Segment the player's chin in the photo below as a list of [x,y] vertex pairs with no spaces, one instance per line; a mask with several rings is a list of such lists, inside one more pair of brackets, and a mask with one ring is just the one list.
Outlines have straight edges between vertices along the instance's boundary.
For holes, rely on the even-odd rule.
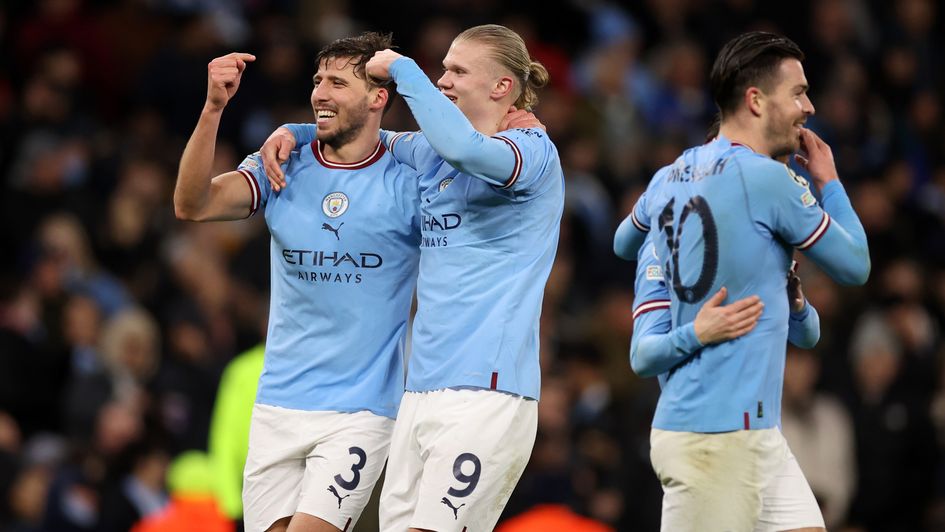
[[800,150],[801,146],[800,136],[796,133],[793,133],[785,139],[783,146],[778,149],[779,154],[783,155],[787,155],[791,154],[796,153]]
[[799,137],[795,138],[792,138],[790,143],[785,152],[789,154],[797,153],[801,147],[801,143]]
[[326,128],[319,127],[316,131],[316,137],[322,144],[330,143],[337,137],[337,133],[330,127]]

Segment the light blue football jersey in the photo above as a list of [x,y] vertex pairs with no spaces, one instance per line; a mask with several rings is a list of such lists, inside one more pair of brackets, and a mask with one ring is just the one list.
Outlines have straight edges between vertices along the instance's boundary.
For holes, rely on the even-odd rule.
[[789,307],[785,289],[793,248],[799,249],[838,281],[864,283],[870,269],[865,234],[838,180],[825,185],[823,199],[827,212],[821,209],[805,181],[782,164],[723,138],[686,151],[679,159],[656,174],[630,218],[615,239],[615,249],[623,256],[649,232],[670,295],[672,328],[691,323],[704,302],[724,285],[731,302],[757,293],[766,305],[756,328],[741,338],[701,349],[668,371],[652,426],[666,430],[709,432],[771,428],[779,425],[785,351],[789,320]]
[[274,193],[268,182],[258,152],[247,157],[239,167],[253,193],[252,213],[262,209],[271,234],[271,303],[264,367],[258,386],[257,403],[294,409],[350,412],[366,410],[391,418],[395,417],[404,388],[405,337],[418,268],[420,219],[416,171],[396,162],[381,143],[366,160],[351,164],[333,163],[323,157],[317,141],[292,153],[285,169],[287,187]]
[[539,320],[544,288],[555,257],[564,202],[564,179],[557,150],[545,132],[534,128],[503,131],[491,138],[478,133],[456,106],[438,91],[413,61],[403,57],[392,64],[391,73],[423,132],[387,136],[394,156],[419,170],[422,238],[418,298],[407,377],[407,390],[426,391],[454,387],[472,387],[493,389],[537,399],[540,391],[539,344]]
[[[641,377],[658,376],[661,388],[665,383],[671,370],[685,361],[703,347],[694,330],[694,321],[672,328],[671,301],[662,266],[649,237],[639,252],[636,272],[633,309],[634,326],[630,352],[631,368]],[[800,348],[809,349],[816,345],[820,335],[819,316],[813,306],[806,302],[804,308],[797,312],[791,312],[788,327],[788,341]],[[723,305],[734,302],[729,298]]]
[[[545,132],[538,129],[506,130],[490,138],[476,131],[458,108],[444,97],[410,58],[398,58],[389,71],[424,133],[394,133],[381,130],[381,137],[396,158],[418,171],[422,231],[420,271],[417,289],[418,308],[414,321],[406,389],[419,392],[462,387],[493,389],[538,400],[540,388],[539,347],[539,320],[544,288],[555,257],[564,202],[564,180],[557,149]],[[300,143],[314,139],[315,127],[305,124],[285,124]]]

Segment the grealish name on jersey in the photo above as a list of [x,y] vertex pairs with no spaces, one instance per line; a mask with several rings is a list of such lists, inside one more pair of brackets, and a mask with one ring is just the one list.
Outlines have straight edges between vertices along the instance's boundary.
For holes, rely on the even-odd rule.
[[694,168],[691,164],[678,163],[671,168],[666,179],[667,182],[697,182],[707,177],[714,175],[721,174],[724,170],[729,158],[718,158],[712,167],[698,167]]

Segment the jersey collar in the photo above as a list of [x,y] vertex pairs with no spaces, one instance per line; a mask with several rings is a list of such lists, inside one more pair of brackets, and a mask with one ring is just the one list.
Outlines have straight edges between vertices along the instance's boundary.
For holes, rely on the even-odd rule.
[[374,151],[363,160],[351,163],[340,163],[327,160],[322,153],[322,147],[320,141],[316,139],[310,145],[316,160],[322,165],[327,168],[334,169],[353,170],[365,168],[376,162],[382,157],[386,150],[382,142],[379,139]]
[[732,147],[739,147],[747,149],[753,153],[757,153],[752,147],[746,144],[737,142],[736,141],[732,141],[723,135],[719,134],[714,140],[721,140],[726,142]]

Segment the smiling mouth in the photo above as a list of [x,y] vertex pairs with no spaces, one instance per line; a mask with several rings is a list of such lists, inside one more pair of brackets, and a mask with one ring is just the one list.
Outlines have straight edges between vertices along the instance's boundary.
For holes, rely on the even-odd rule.
[[316,124],[325,127],[337,116],[337,112],[332,110],[324,109],[316,110]]

